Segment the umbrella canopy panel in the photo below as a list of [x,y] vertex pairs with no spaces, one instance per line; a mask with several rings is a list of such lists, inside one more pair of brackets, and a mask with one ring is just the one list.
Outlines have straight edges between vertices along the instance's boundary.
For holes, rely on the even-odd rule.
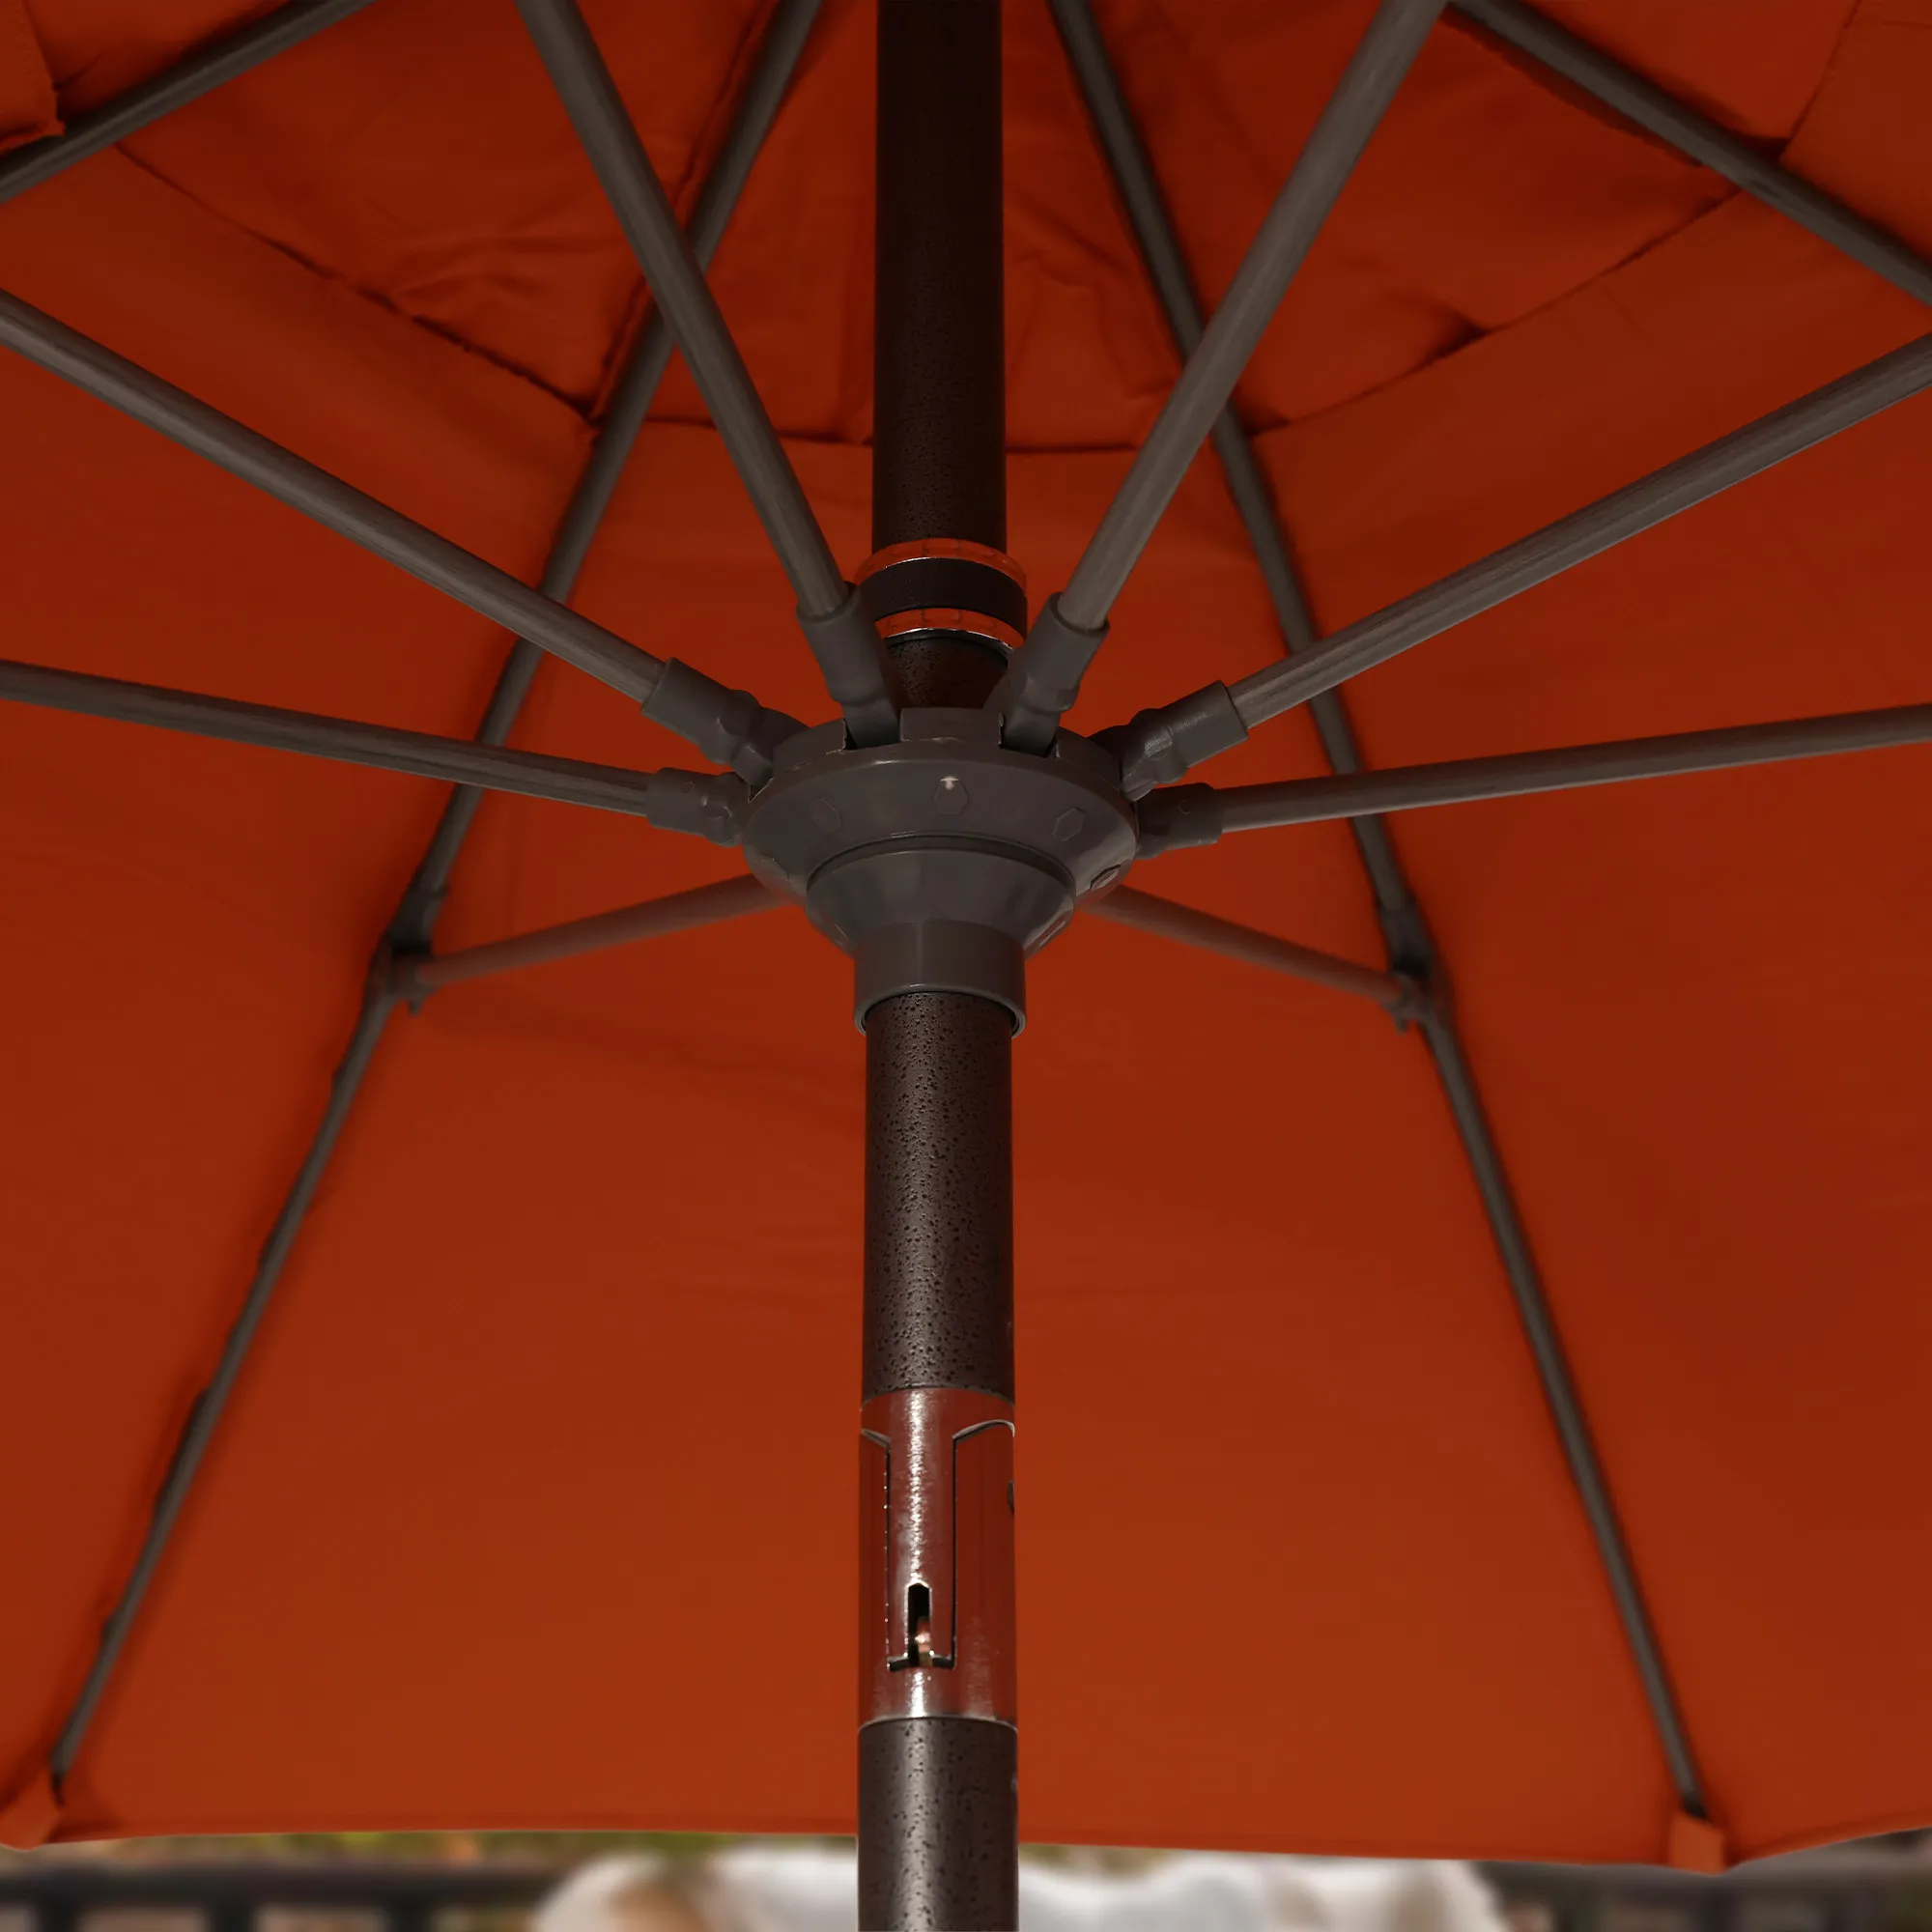
[[[842,962],[790,912],[443,990],[393,1024],[57,1814],[31,1798],[355,1021],[366,962],[443,804],[432,783],[0,706],[0,974],[7,991],[0,1458],[13,1482],[0,1641],[0,1773],[14,1835],[460,1825],[848,1829],[851,1435],[858,1328],[863,1059]],[[1667,1857],[1672,1785],[1449,1118],[1419,1042],[1370,1005],[1084,920],[1037,961],[1016,1063],[1023,1828],[1033,1838],[1581,1859]],[[1926,753],[1897,752],[1413,813],[1393,833],[1449,963],[1460,1016],[1729,1855],[1932,1819],[1921,1405],[1932,1236]],[[628,250],[508,1],[382,0],[0,210],[0,285],[532,582],[646,307]],[[1919,334],[1916,302],[1492,42],[1450,23],[1435,31],[1237,392],[1323,631],[1343,626]],[[1368,762],[1384,766],[1924,701],[1932,405],[1910,401],[1351,686]],[[7,657],[463,737],[475,728],[507,643],[491,626],[15,358],[0,361]],[[1009,545],[1041,591],[1065,581],[1173,380],[1175,357],[1043,4],[1007,15]],[[717,259],[712,284],[845,572],[869,550],[871,10],[831,0]],[[1545,10],[1918,247],[1932,251],[1932,8],[1918,0],[1732,0],[1692,10],[1576,1]],[[1220,294],[1370,16],[1357,0],[1194,8],[1128,0],[1097,9],[1202,289]],[[830,715],[777,561],[675,360],[577,590],[587,616],[808,720]],[[1090,728],[1278,654],[1276,622],[1218,471],[1200,462],[1128,587],[1072,723]],[[731,875],[731,856],[604,814],[497,798],[480,811],[439,943],[473,945]],[[86,114],[247,15],[214,0],[0,0],[0,141]],[[758,6],[586,8],[661,176],[686,212],[756,52]],[[1135,882],[1304,944],[1378,962],[1378,929],[1344,828],[1306,825],[1160,859]],[[546,665],[516,743],[639,769],[692,755],[611,691]],[[1217,783],[1323,771],[1307,720],[1291,717],[1214,766]]]

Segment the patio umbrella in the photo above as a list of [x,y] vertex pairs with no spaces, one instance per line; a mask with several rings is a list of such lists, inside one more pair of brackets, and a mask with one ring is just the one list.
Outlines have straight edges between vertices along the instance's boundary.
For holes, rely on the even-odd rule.
[[1511,1],[755,0],[0,0],[0,334],[6,442],[4,1464],[12,1479],[0,1662],[0,1837],[502,1825],[851,1831],[866,1925],[1011,1925],[1016,1838],[1720,1864],[1932,1818],[1923,1395],[1928,1335],[1927,691],[1932,13],[1920,0]]

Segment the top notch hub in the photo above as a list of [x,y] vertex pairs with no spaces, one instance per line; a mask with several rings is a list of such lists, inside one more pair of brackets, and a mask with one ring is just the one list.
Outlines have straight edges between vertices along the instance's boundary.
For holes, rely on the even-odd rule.
[[979,994],[1008,1007],[1016,1029],[1024,1023],[1024,958],[1063,929],[1080,901],[1116,884],[1134,859],[1137,832],[1134,810],[1120,791],[1118,764],[1103,748],[1064,729],[1046,756],[1003,748],[996,716],[980,707],[910,707],[902,713],[898,743],[854,749],[838,722],[803,732],[779,749],[775,777],[753,800],[743,843],[752,869],[770,886],[803,904],[815,926],[856,958],[856,1022],[878,1001],[910,990]]

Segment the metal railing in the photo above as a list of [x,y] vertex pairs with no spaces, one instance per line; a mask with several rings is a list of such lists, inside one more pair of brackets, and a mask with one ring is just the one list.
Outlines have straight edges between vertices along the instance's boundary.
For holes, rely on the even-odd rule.
[[1867,1844],[1763,1860],[1713,1878],[1666,1868],[1494,1862],[1475,1867],[1494,1894],[1514,1932],[1905,1932],[1932,1924],[1932,1861],[1927,1847]]
[[[32,1915],[35,1932],[80,1932],[93,1914],[151,1911],[200,1914],[208,1932],[255,1932],[259,1915],[271,1909],[366,1914],[381,1919],[384,1932],[431,1932],[440,1915],[487,1911],[527,1913],[563,1880],[568,1867],[538,1861],[487,1860],[472,1863],[382,1859],[188,1860],[163,1863],[109,1858],[38,1855],[0,1865],[0,1914],[24,1910]],[[1759,1861],[1715,1879],[1661,1868],[1493,1862],[1475,1866],[1516,1932],[1905,1932],[1932,1924],[1932,1847],[1873,1845]]]
[[24,1907],[34,1915],[35,1932],[79,1932],[85,1919],[95,1913],[136,1911],[199,1912],[209,1932],[253,1932],[259,1913],[274,1908],[370,1914],[380,1918],[385,1932],[428,1932],[439,1913],[491,1908],[528,1911],[561,1880],[562,1869],[546,1863],[499,1861],[469,1863],[371,1860],[266,1860],[236,1862],[190,1860],[164,1864],[112,1859],[38,1857],[0,1868],[0,1912]]

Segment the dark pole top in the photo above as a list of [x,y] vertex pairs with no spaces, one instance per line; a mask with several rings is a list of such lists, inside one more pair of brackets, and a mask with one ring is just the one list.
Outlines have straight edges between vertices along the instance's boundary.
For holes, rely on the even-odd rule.
[[1000,0],[879,0],[876,298],[872,540],[875,552],[922,538],[962,539],[1004,552],[1006,527]]

